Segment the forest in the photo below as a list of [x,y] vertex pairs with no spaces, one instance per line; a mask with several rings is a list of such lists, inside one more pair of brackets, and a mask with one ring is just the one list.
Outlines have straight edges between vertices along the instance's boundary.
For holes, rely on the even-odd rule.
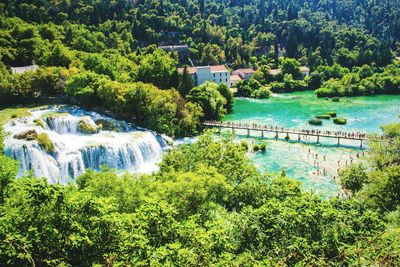
[[198,142],[171,150],[164,156],[159,172],[152,175],[120,175],[105,166],[101,172],[88,171],[68,186],[49,184],[46,180],[27,175],[16,180],[17,162],[0,154],[0,260],[1,264],[17,266],[91,266],[95,265],[116,266],[159,266],[163,265],[186,266],[236,266],[273,265],[296,266],[324,265],[369,266],[373,265],[396,266],[400,265],[400,190],[399,186],[400,172],[398,149],[400,145],[400,124],[383,127],[388,139],[372,145],[373,149],[369,158],[372,167],[368,169],[362,165],[354,165],[343,170],[341,174],[341,185],[352,192],[351,198],[334,197],[326,199],[317,194],[303,192],[299,182],[286,177],[284,172],[277,175],[261,174],[245,155],[246,151],[243,144],[232,142],[231,137],[226,137],[216,141],[210,134],[202,136]]
[[[202,132],[200,124],[202,120],[220,120],[234,109],[234,97],[229,87],[211,82],[195,87],[187,69],[180,75],[176,67],[187,66],[189,60],[198,65],[224,64],[231,69],[249,67],[257,70],[251,80],[238,84],[238,96],[268,98],[272,93],[314,90],[318,97],[396,94],[400,93],[400,63],[396,57],[400,52],[400,2],[388,0],[220,0],[48,1],[3,0],[0,5],[0,107],[62,101],[107,114],[173,137],[194,136]],[[350,193],[348,197],[338,196],[328,198],[314,192],[306,192],[299,181],[290,178],[283,169],[280,173],[261,173],[247,156],[247,144],[235,142],[231,135],[215,139],[212,133],[201,135],[196,143],[183,145],[167,151],[164,155],[158,172],[143,175],[118,172],[106,166],[99,172],[89,170],[69,185],[52,184],[30,172],[16,179],[19,163],[3,154],[4,132],[0,131],[0,265],[9,266],[349,266],[400,266],[400,123],[382,126],[384,136],[379,142],[371,141],[366,163],[351,165],[340,172],[340,186]],[[164,52],[158,45],[188,44],[190,52],[184,63],[180,62],[177,54]],[[33,64],[41,66],[36,72],[13,74],[11,68]],[[312,75],[300,79],[299,68],[303,64],[310,68]],[[279,75],[270,75],[270,69],[281,68]]]
[[[5,1],[0,4],[0,95],[3,102],[13,101],[51,94],[66,94],[79,100],[97,93],[97,89],[85,84],[77,94],[60,90],[70,77],[87,70],[121,84],[142,82],[149,83],[162,90],[175,88],[184,99],[193,86],[187,78],[179,77],[175,67],[189,62],[178,62],[177,55],[160,55],[161,51],[157,51],[157,45],[186,44],[190,47],[189,59],[196,64],[209,65],[224,64],[233,70],[240,67],[251,67],[258,70],[255,79],[239,91],[239,95],[266,98],[273,92],[287,92],[322,88],[316,92],[318,97],[364,95],[384,93],[398,93],[399,85],[398,64],[393,65],[393,60],[399,51],[400,5],[397,1],[371,1],[361,0],[305,1],[301,0],[273,1],[248,0],[244,1],[140,0],[132,2],[115,2],[99,3],[91,1],[68,2],[60,1]],[[194,101],[180,100],[175,97],[173,91],[167,91],[165,101],[175,107],[164,121],[175,121],[183,124],[175,135],[188,135],[198,131],[197,121],[202,118],[200,109],[194,107]],[[33,62],[40,65],[50,77],[38,77],[38,84],[29,84],[30,77],[11,77],[9,67],[29,65]],[[268,69],[285,66],[284,58],[295,60],[295,64],[308,65],[313,75],[305,81],[299,79],[294,71],[283,72],[276,77],[269,77]],[[171,128],[166,125],[149,125],[141,118],[130,118],[134,122],[156,130]],[[345,75],[349,72],[356,73],[366,66],[372,68],[372,74],[365,72],[361,76]],[[337,73],[329,73],[329,69],[336,67],[342,70]],[[92,104],[103,106],[96,95]],[[346,86],[349,81],[357,83],[357,86]],[[174,134],[172,129],[167,129],[165,133]]]

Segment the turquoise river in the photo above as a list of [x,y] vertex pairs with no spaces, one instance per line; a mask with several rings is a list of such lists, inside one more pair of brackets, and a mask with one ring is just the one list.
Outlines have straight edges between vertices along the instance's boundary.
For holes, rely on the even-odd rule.
[[[359,131],[367,133],[381,133],[380,126],[399,121],[398,115],[400,111],[400,96],[387,95],[363,97],[343,98],[338,102],[322,99],[317,99],[311,91],[286,94],[273,95],[270,99],[260,100],[240,98],[236,99],[233,113],[225,117],[225,121],[248,123],[254,123],[262,125],[270,125],[289,128],[330,130],[347,131]],[[343,146],[336,148],[336,140],[321,138],[321,145],[316,145],[313,137],[297,143],[297,136],[290,136],[291,141],[287,142],[283,140],[275,141],[272,134],[262,139],[256,138],[258,133],[252,133],[250,138],[246,136],[247,132],[236,132],[240,138],[247,139],[251,143],[267,142],[267,152],[259,152],[253,155],[254,162],[261,171],[280,173],[284,169],[286,174],[303,182],[303,186],[306,190],[315,191],[328,196],[340,193],[337,176],[339,170],[352,162],[363,161],[363,155],[368,154],[367,150],[359,148],[360,142],[342,141]],[[347,125],[336,125],[330,120],[323,120],[323,125],[318,127],[308,125],[308,120],[319,114],[325,114],[331,111],[337,112],[338,117],[347,118]],[[279,136],[283,139],[286,136]]]

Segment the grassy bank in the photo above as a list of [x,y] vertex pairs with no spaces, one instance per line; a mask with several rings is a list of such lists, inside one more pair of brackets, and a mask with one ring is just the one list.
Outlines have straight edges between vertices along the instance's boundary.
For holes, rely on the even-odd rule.
[[44,107],[46,106],[40,105],[26,105],[28,106],[20,107],[22,106],[14,107],[0,107],[0,126],[1,126],[5,124],[14,118],[26,117],[31,115],[30,110],[34,108]]

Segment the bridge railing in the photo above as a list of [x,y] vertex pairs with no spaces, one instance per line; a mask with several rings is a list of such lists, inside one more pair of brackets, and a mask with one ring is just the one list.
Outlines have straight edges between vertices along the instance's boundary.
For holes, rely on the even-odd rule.
[[[368,138],[367,134],[357,131],[353,132],[328,130],[310,129],[286,128],[278,126],[271,126],[254,124],[227,122],[210,121],[206,121],[202,123],[205,126],[219,127],[228,128],[249,130],[253,130],[275,132],[291,134],[308,135],[327,137],[348,139],[367,140]],[[375,139],[379,139],[384,138],[381,136]]]

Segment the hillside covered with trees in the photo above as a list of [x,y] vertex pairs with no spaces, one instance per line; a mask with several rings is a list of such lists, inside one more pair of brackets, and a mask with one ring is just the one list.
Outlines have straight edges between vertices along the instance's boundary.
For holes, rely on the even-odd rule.
[[374,168],[367,171],[363,166],[350,168],[342,172],[342,185],[355,193],[352,199],[335,198],[323,199],[320,195],[303,192],[299,183],[286,177],[284,173],[278,175],[260,174],[245,155],[246,149],[242,144],[236,144],[229,139],[214,142],[211,136],[204,136],[195,144],[182,146],[169,152],[165,155],[159,171],[153,175],[134,176],[130,174],[118,175],[112,170],[105,168],[100,173],[89,171],[77,179],[77,183],[66,186],[48,184],[45,179],[28,176],[15,180],[18,165],[12,160],[0,154],[0,263],[17,266],[35,265],[40,266],[91,266],[95,264],[110,266],[128,265],[139,266],[155,265],[198,266],[310,265],[366,265],[398,266],[400,261],[399,168],[398,164],[399,124],[385,127],[386,133],[393,139],[375,145],[371,158]]
[[[4,103],[28,102],[39,96],[66,95],[82,106],[99,108],[148,128],[176,136],[192,135],[199,131],[199,122],[204,118],[218,119],[229,110],[213,111],[214,115],[206,113],[199,104],[202,100],[185,99],[193,86],[185,77],[177,73],[178,60],[176,55],[157,50],[157,45],[170,44],[187,44],[190,49],[189,58],[196,64],[225,64],[231,68],[250,67],[258,70],[252,83],[243,85],[242,96],[268,97],[271,92],[287,92],[323,88],[316,92],[318,96],[358,95],[381,93],[397,93],[400,83],[398,64],[388,68],[399,48],[399,3],[395,1],[299,1],[267,1],[249,0],[243,1],[141,0],[137,1],[100,2],[86,1],[4,1],[0,5],[0,101]],[[281,55],[300,64],[309,66],[313,74],[308,80],[300,81],[293,71],[283,71],[276,77],[270,77],[267,70],[278,67],[285,68],[285,61],[280,60]],[[10,67],[29,65],[33,62],[41,66],[41,71],[35,74],[11,75]],[[213,92],[207,96],[209,103],[213,102],[220,92]],[[358,77],[358,68],[372,68]],[[150,106],[163,106],[160,112]],[[127,110],[126,105],[135,106],[135,110]],[[110,108],[110,103],[117,103],[115,107]],[[142,108],[144,99],[148,107]],[[180,125],[174,130],[172,125]]]
[[[388,0],[146,0],[118,1],[6,0],[0,2],[0,105],[7,106],[44,101],[63,101],[107,114],[173,137],[191,136],[199,134],[201,120],[221,120],[225,114],[232,112],[234,99],[229,87],[209,82],[195,88],[186,67],[181,75],[176,68],[189,62],[200,65],[226,64],[229,68],[253,68],[257,70],[250,80],[239,84],[238,93],[243,96],[261,98],[269,97],[272,92],[288,92],[311,89],[320,97],[365,95],[400,92],[400,64],[396,58],[400,51],[400,2]],[[89,170],[69,185],[49,184],[45,179],[28,173],[16,179],[19,163],[3,154],[3,134],[0,130],[0,266],[11,266],[354,266],[400,266],[400,124],[383,126],[384,138],[372,143],[367,164],[351,165],[340,172],[340,184],[350,193],[349,197],[327,197],[311,192],[305,192],[299,182],[288,177],[284,171],[277,174],[261,174],[247,156],[248,145],[223,136],[217,140],[210,134],[201,135],[197,142],[173,148],[166,152],[160,165],[160,170],[152,174],[121,174],[105,165],[100,172]],[[158,45],[188,44],[190,50],[185,62],[179,62],[177,54],[159,50]],[[36,72],[13,73],[10,68],[34,64],[41,66]],[[312,73],[305,79],[300,78],[299,68],[302,64],[308,66]],[[270,70],[278,68],[282,71],[276,76],[270,75]]]

